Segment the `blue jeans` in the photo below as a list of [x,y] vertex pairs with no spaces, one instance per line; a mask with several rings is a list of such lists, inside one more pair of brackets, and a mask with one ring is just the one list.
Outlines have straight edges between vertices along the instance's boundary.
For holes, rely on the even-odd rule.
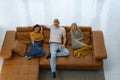
[[34,45],[32,44],[30,44],[30,46],[31,50],[28,52],[26,54],[27,57],[31,57],[31,58],[43,56],[45,55],[45,52],[42,47],[42,43],[37,41],[36,43],[35,41]]
[[[56,56],[68,56],[69,55],[69,51],[65,48],[64,49],[60,46],[62,45],[58,43],[50,43],[50,51],[51,55],[50,62],[51,70],[52,72],[56,72]],[[60,50],[59,51],[59,52],[56,51]]]

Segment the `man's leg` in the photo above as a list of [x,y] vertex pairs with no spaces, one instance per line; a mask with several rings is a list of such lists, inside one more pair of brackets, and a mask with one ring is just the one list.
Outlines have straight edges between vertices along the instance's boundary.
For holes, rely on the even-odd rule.
[[[47,59],[51,58],[51,53],[50,53],[46,56],[46,60]],[[59,48],[56,52],[60,52]]]
[[56,76],[56,52],[58,48],[57,44],[53,43],[50,43],[50,51],[51,55],[50,62],[51,69],[53,76],[54,79]]
[[60,44],[59,46],[59,50],[58,48],[59,52],[57,52],[57,56],[68,56],[70,53],[67,48],[62,48]]

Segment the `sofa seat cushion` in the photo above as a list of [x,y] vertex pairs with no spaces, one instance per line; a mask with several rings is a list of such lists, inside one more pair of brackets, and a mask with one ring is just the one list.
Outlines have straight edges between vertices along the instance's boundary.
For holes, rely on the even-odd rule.
[[8,60],[4,60],[3,65],[1,71],[1,73],[0,80],[38,80],[39,72],[39,58],[32,59],[28,60],[25,59],[25,57],[20,57],[22,56],[15,55],[14,57]]
[[[66,57],[57,57],[56,61],[57,59],[56,63],[57,61],[57,68],[68,69],[101,69],[102,67],[102,62],[103,64],[102,60],[96,60],[93,56],[93,51],[92,51],[85,56],[83,57],[78,58],[78,57],[73,56],[72,52],[74,51],[71,49],[71,46],[67,46],[68,50],[70,51],[70,55]],[[40,60],[40,64],[41,68],[50,68],[50,59],[46,59],[46,55],[45,57],[41,57]],[[47,56],[49,53],[49,47],[48,49],[49,45],[47,44],[42,47],[45,49],[46,53]]]
[[25,56],[25,55],[27,48],[27,44],[25,44],[18,40],[15,40],[12,50],[14,52],[20,55],[21,56]]

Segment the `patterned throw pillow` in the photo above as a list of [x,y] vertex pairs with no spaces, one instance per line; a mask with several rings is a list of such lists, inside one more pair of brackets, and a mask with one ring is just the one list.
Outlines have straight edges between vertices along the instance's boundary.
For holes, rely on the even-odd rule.
[[18,40],[15,40],[12,50],[14,52],[20,55],[21,56],[25,56],[26,51],[27,47],[27,44],[25,44],[22,42]]

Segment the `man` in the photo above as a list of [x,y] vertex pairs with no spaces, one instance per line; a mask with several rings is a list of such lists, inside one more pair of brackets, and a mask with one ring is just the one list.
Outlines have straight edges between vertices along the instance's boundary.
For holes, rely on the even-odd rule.
[[[54,24],[51,26],[44,26],[50,29],[50,41],[49,39],[50,45],[50,51],[51,55],[50,62],[51,69],[53,76],[54,80],[56,77],[56,56],[68,56],[69,55],[69,51],[65,48],[66,40],[66,33],[65,29],[61,26],[59,26],[60,23],[58,19],[54,19],[54,23],[53,21]],[[63,38],[63,44],[62,41],[62,36]]]

